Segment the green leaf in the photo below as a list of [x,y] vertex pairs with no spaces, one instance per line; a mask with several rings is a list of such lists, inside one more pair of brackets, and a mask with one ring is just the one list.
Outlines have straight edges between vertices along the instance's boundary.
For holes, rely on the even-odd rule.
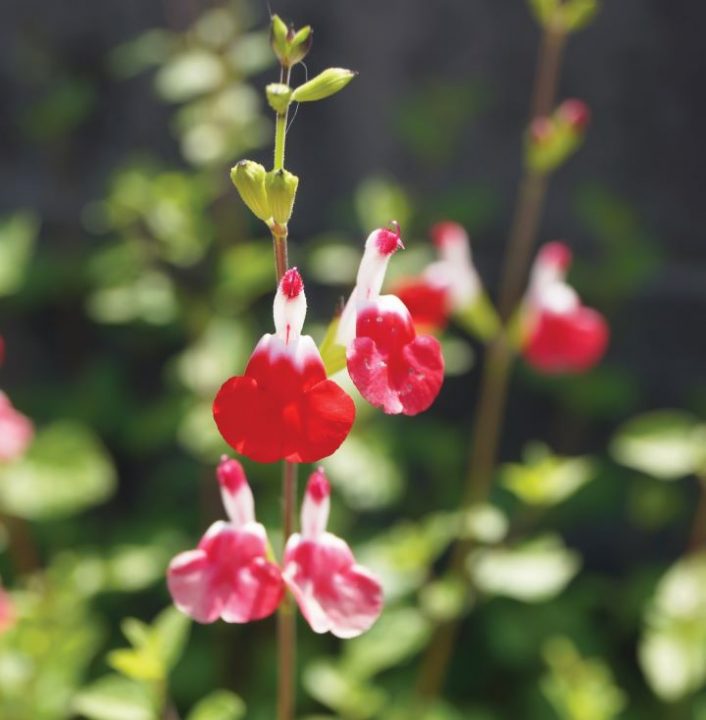
[[558,536],[546,535],[511,548],[492,548],[476,551],[468,557],[468,566],[476,587],[483,592],[493,595],[503,596],[526,602],[541,602],[549,599],[560,593],[577,573],[580,566],[580,559],[577,553],[568,550]]
[[501,481],[505,487],[528,505],[548,506],[560,503],[575,493],[595,476],[596,469],[594,461],[588,457],[566,458],[552,455],[546,447],[541,445],[532,445],[525,450],[525,464],[505,464],[501,470]]
[[412,202],[402,185],[382,177],[372,177],[363,181],[355,191],[355,207],[360,227],[366,232],[370,232],[376,228],[383,227],[393,220],[397,221],[403,229],[407,227],[412,214]]
[[23,283],[33,251],[37,234],[39,229],[39,219],[31,212],[18,212],[0,221],[0,296],[9,295],[20,289]]
[[640,642],[638,656],[649,685],[660,698],[667,701],[675,701],[685,697],[702,687],[706,682],[706,552],[702,551],[679,561],[661,579],[645,614],[645,628]]
[[160,658],[168,670],[172,669],[180,659],[187,642],[191,625],[190,619],[173,606],[169,606],[158,615],[152,626],[152,635],[154,643]]
[[162,682],[166,675],[164,666],[160,659],[147,648],[142,648],[138,650],[126,649],[113,650],[107,654],[107,661],[109,665],[123,675],[133,679],[148,682]]
[[226,68],[221,59],[215,54],[203,49],[193,48],[173,57],[161,68],[156,78],[156,84],[158,92],[164,99],[174,102],[180,102],[192,99],[196,96],[213,91],[220,87],[226,79]]
[[338,329],[340,318],[336,318],[329,324],[325,335],[319,347],[321,355],[326,371],[327,376],[333,375],[346,367],[346,348],[336,342],[336,337]]
[[618,430],[611,444],[611,452],[618,462],[662,480],[672,480],[706,470],[706,424],[700,424],[692,415],[676,410],[663,410],[639,416],[629,421]]
[[100,679],[77,694],[73,701],[73,711],[82,717],[92,720],[158,720],[158,714],[146,689],[136,682],[114,675],[109,675]]
[[239,720],[245,717],[246,708],[245,704],[240,697],[231,692],[223,690],[219,690],[210,694],[198,702],[188,715],[186,720]]
[[69,516],[104,501],[113,493],[116,482],[116,474],[110,458],[101,443],[86,427],[70,422],[58,422],[38,432],[26,455],[18,461],[0,468],[0,504],[7,513],[33,520],[39,520]]

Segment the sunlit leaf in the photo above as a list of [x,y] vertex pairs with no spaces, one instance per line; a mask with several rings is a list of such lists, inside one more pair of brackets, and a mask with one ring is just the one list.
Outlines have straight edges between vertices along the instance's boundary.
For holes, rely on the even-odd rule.
[[153,706],[153,702],[145,688],[138,683],[125,678],[114,675],[109,675],[100,679],[76,695],[73,702],[74,712],[90,720],[158,720],[159,714]]
[[567,549],[559,537],[547,535],[511,548],[492,548],[475,551],[468,559],[468,566],[476,587],[487,594],[504,596],[527,602],[539,602],[547,600],[561,592],[576,574],[580,566],[579,556],[574,552]]
[[107,453],[97,438],[86,427],[68,422],[59,422],[39,431],[25,456],[17,461],[0,469],[0,503],[6,512],[22,517],[37,520],[60,517],[73,514],[106,500],[114,491],[116,480],[115,470]]
[[681,411],[663,410],[639,416],[629,421],[618,430],[611,444],[612,454],[618,462],[657,478],[665,480],[673,480],[706,469],[706,424],[701,424],[692,416]]
[[507,464],[501,467],[502,484],[527,504],[545,506],[560,503],[572,495],[594,477],[596,470],[594,461],[589,457],[566,458],[553,455],[544,445],[532,445],[525,450],[525,462],[521,464]]
[[365,233],[370,232],[376,228],[383,227],[392,221],[397,221],[403,229],[407,227],[412,210],[411,202],[402,186],[390,180],[378,177],[365,179],[356,190],[355,203],[359,224]]
[[240,697],[231,692],[223,690],[219,690],[210,694],[198,702],[188,715],[186,720],[239,720],[245,717],[246,709],[245,704]]
[[218,56],[203,49],[194,48],[173,57],[161,68],[156,78],[156,86],[161,96],[167,100],[175,102],[180,102],[213,90],[220,86],[225,81],[225,69],[223,63]]
[[0,296],[8,295],[17,291],[22,286],[34,248],[36,238],[39,228],[39,219],[31,212],[18,212],[0,220]]

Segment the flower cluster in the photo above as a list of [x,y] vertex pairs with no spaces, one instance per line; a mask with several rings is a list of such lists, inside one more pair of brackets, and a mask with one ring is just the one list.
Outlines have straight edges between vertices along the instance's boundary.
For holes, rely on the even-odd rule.
[[330,485],[322,469],[317,470],[309,478],[301,511],[301,533],[293,534],[287,541],[281,568],[274,562],[264,526],[256,521],[253,496],[240,462],[223,456],[217,472],[223,503],[230,521],[217,521],[208,529],[195,550],[184,552],[173,559],[168,570],[168,586],[174,602],[179,609],[199,622],[210,623],[220,618],[229,623],[244,623],[270,616],[282,602],[286,587],[292,593],[309,625],[318,633],[330,632],[341,638],[354,637],[369,629],[382,610],[382,592],[380,584],[372,574],[358,564],[345,541],[326,531],[329,511]]

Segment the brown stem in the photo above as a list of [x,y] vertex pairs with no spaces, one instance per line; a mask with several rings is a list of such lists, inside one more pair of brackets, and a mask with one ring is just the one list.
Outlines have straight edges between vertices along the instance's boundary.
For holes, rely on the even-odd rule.
[[[462,508],[486,501],[492,489],[493,472],[497,461],[499,441],[503,423],[513,352],[505,334],[502,330],[489,347],[485,358],[478,401],[474,415],[471,442],[471,452]],[[547,176],[526,169],[521,181],[516,208],[507,246],[500,285],[499,310],[502,320],[507,322],[521,296],[546,196]],[[531,106],[531,119],[550,113],[554,104],[566,35],[555,28],[546,28],[541,42]],[[437,697],[442,689],[460,627],[460,618],[436,627],[422,661],[417,687],[418,695],[428,700]],[[465,561],[472,546],[472,540],[457,540],[452,550],[449,569],[451,574],[459,577],[465,573]]]
[[288,231],[286,226],[274,224],[271,229],[273,244],[273,249],[275,261],[276,278],[278,283],[289,267],[288,262]]
[[692,553],[706,548],[706,475],[698,475],[699,485],[699,497],[692,524],[689,543],[688,547],[688,551]]
[[[277,716],[278,720],[294,720],[295,696],[296,636],[296,614],[294,605],[291,595],[287,594],[279,607],[277,636],[278,640],[278,679]],[[283,541],[285,545],[290,535],[295,531],[295,521],[297,472],[297,464],[285,461],[283,465]]]
[[26,520],[14,516],[4,515],[0,519],[0,523],[5,525],[9,538],[8,550],[14,571],[16,575],[27,575],[33,573],[41,567],[40,555],[34,540],[31,527]]

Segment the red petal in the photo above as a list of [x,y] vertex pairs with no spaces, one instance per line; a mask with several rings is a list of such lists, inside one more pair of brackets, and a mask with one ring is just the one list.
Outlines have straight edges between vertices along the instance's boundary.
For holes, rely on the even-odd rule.
[[601,314],[591,308],[579,307],[574,312],[566,314],[543,312],[538,318],[523,352],[525,359],[536,369],[544,373],[582,372],[591,368],[602,358],[607,346],[609,334],[608,325]]
[[449,304],[448,293],[445,288],[433,285],[422,279],[408,279],[395,286],[391,291],[395,295],[400,298],[411,314],[414,325],[419,331],[428,331],[441,330],[446,326],[449,316]]

